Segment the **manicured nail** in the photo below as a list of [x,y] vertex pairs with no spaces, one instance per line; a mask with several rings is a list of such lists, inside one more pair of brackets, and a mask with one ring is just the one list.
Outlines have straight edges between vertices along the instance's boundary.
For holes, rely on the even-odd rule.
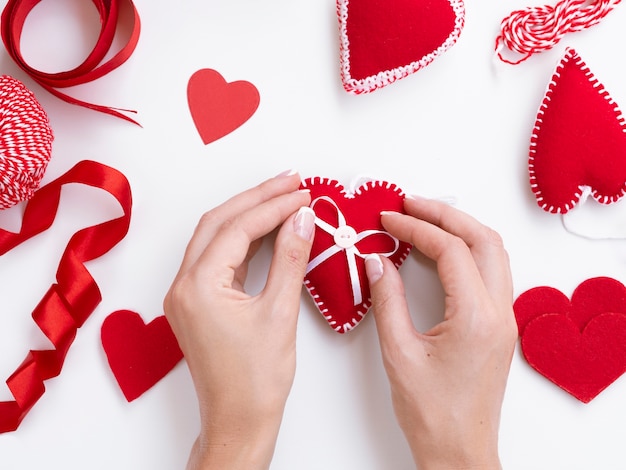
[[315,215],[314,210],[307,206],[302,206],[298,211],[295,217],[294,222],[294,230],[299,236],[308,241],[312,241],[314,232],[315,224]]
[[383,274],[383,265],[379,254],[370,254],[366,256],[365,261],[366,274],[371,285],[381,278]]
[[408,194],[404,196],[407,199],[419,201],[427,201],[429,200],[442,202],[449,205],[455,205],[457,202],[457,197],[453,196],[446,195],[432,198],[427,198],[422,196],[416,195],[408,195]]
[[393,211],[389,211],[383,210],[385,211],[381,211],[380,214],[381,216],[386,215],[403,215],[399,212]]
[[297,171],[292,169],[290,169],[285,171],[284,171],[275,176],[277,177],[276,178],[280,177],[291,176],[297,173]]
[[448,205],[449,205],[453,206],[457,204],[457,198],[454,196],[446,195],[448,196],[441,196],[434,198],[433,199],[444,203]]

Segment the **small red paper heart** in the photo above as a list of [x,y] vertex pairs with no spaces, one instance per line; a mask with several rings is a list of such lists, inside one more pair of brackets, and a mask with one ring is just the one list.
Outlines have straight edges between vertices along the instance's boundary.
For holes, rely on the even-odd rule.
[[137,313],[126,310],[121,310],[113,313],[106,318],[101,329],[101,341],[111,369],[124,395],[129,402],[137,398],[153,386],[160,380],[183,358],[183,354],[165,316],[159,316],[146,325]]
[[256,111],[260,102],[259,92],[252,83],[245,81],[226,82],[220,73],[211,69],[201,69],[193,74],[189,80],[187,90],[188,102],[193,121],[204,143],[208,144],[217,140],[234,131],[246,122]]
[[344,88],[349,92],[357,94],[370,92],[407,76],[428,65],[456,42],[464,25],[465,10],[463,0],[361,0],[357,1],[337,0],[337,8],[340,30],[341,76]]
[[586,188],[590,188],[591,194],[598,202],[606,204],[615,202],[626,193],[626,127],[621,111],[605,89],[574,50],[568,49],[556,69],[538,112],[529,152],[529,164],[530,184],[539,206],[547,212],[565,213],[575,206]]
[[520,334],[522,351],[528,363],[541,374],[584,403],[588,403],[618,378],[626,371],[626,288],[620,282],[610,278],[602,277],[590,279],[580,284],[574,292],[571,301],[558,290],[548,287],[538,287],[525,292],[513,304]]
[[348,192],[337,181],[323,178],[309,178],[303,182],[302,187],[311,190],[311,204],[316,216],[316,231],[304,283],[326,321],[337,333],[344,333],[354,328],[363,318],[371,305],[370,290],[366,276],[364,259],[367,254],[376,253],[386,256],[399,268],[410,252],[411,245],[396,239],[383,230],[379,213],[384,210],[404,213],[403,204],[404,194],[397,186],[383,181],[370,181],[360,186],[353,192]]

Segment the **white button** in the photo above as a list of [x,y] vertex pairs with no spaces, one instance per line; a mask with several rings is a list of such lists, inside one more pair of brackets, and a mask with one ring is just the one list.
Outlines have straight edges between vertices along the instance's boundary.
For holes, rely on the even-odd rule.
[[336,245],[342,248],[350,248],[356,243],[357,239],[357,232],[350,226],[345,225],[337,228],[334,234],[334,241]]

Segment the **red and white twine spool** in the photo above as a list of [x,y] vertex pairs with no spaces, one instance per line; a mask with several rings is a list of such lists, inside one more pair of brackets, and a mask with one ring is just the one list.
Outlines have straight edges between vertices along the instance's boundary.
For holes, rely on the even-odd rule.
[[[501,31],[496,40],[496,50],[499,58],[504,62],[512,64],[518,64],[536,53],[547,50],[555,46],[566,33],[581,31],[599,23],[622,0],[562,0],[553,6],[549,5],[527,8],[514,11],[501,22]],[[516,60],[510,60],[504,57],[501,52],[503,47],[522,56]]]
[[0,75],[0,209],[5,209],[30,198],[38,187],[44,174],[51,156],[53,136],[46,113],[31,91],[21,82],[6,75]]

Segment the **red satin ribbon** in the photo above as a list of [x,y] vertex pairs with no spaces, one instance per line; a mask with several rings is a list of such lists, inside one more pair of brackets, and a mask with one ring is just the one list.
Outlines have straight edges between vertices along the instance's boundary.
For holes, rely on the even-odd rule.
[[[101,23],[101,31],[95,47],[82,64],[71,70],[57,73],[48,73],[40,71],[28,65],[21,54],[20,45],[23,27],[26,19],[32,10],[41,0],[9,0],[1,16],[1,31],[2,39],[9,54],[15,62],[39,84],[49,92],[67,102],[118,117],[136,124],[138,123],[119,111],[135,113],[134,111],[98,105],[82,101],[60,92],[57,88],[71,87],[89,82],[98,79],[120,66],[131,56],[138,42],[140,31],[140,18],[132,0],[92,0],[100,15]],[[118,24],[118,19],[120,7],[124,2],[132,9],[133,15],[132,30],[129,38],[125,45],[111,58],[103,63],[104,58],[111,48]]]
[[78,231],[71,238],[61,258],[56,275],[56,283],[51,286],[32,313],[33,320],[54,345],[52,350],[31,350],[22,363],[6,382],[15,400],[0,403],[0,433],[16,430],[24,417],[45,391],[44,381],[60,374],[66,355],[79,329],[101,301],[100,290],[84,264],[106,253],[124,238],[129,228],[132,202],[130,186],[125,176],[116,170],[93,161],[82,161],[56,180],[39,189],[28,203],[23,216],[22,227],[19,234],[0,229],[0,256],[19,244],[49,228],[55,219],[63,186],[72,183],[80,183],[103,189],[115,197],[123,209],[123,216]]

